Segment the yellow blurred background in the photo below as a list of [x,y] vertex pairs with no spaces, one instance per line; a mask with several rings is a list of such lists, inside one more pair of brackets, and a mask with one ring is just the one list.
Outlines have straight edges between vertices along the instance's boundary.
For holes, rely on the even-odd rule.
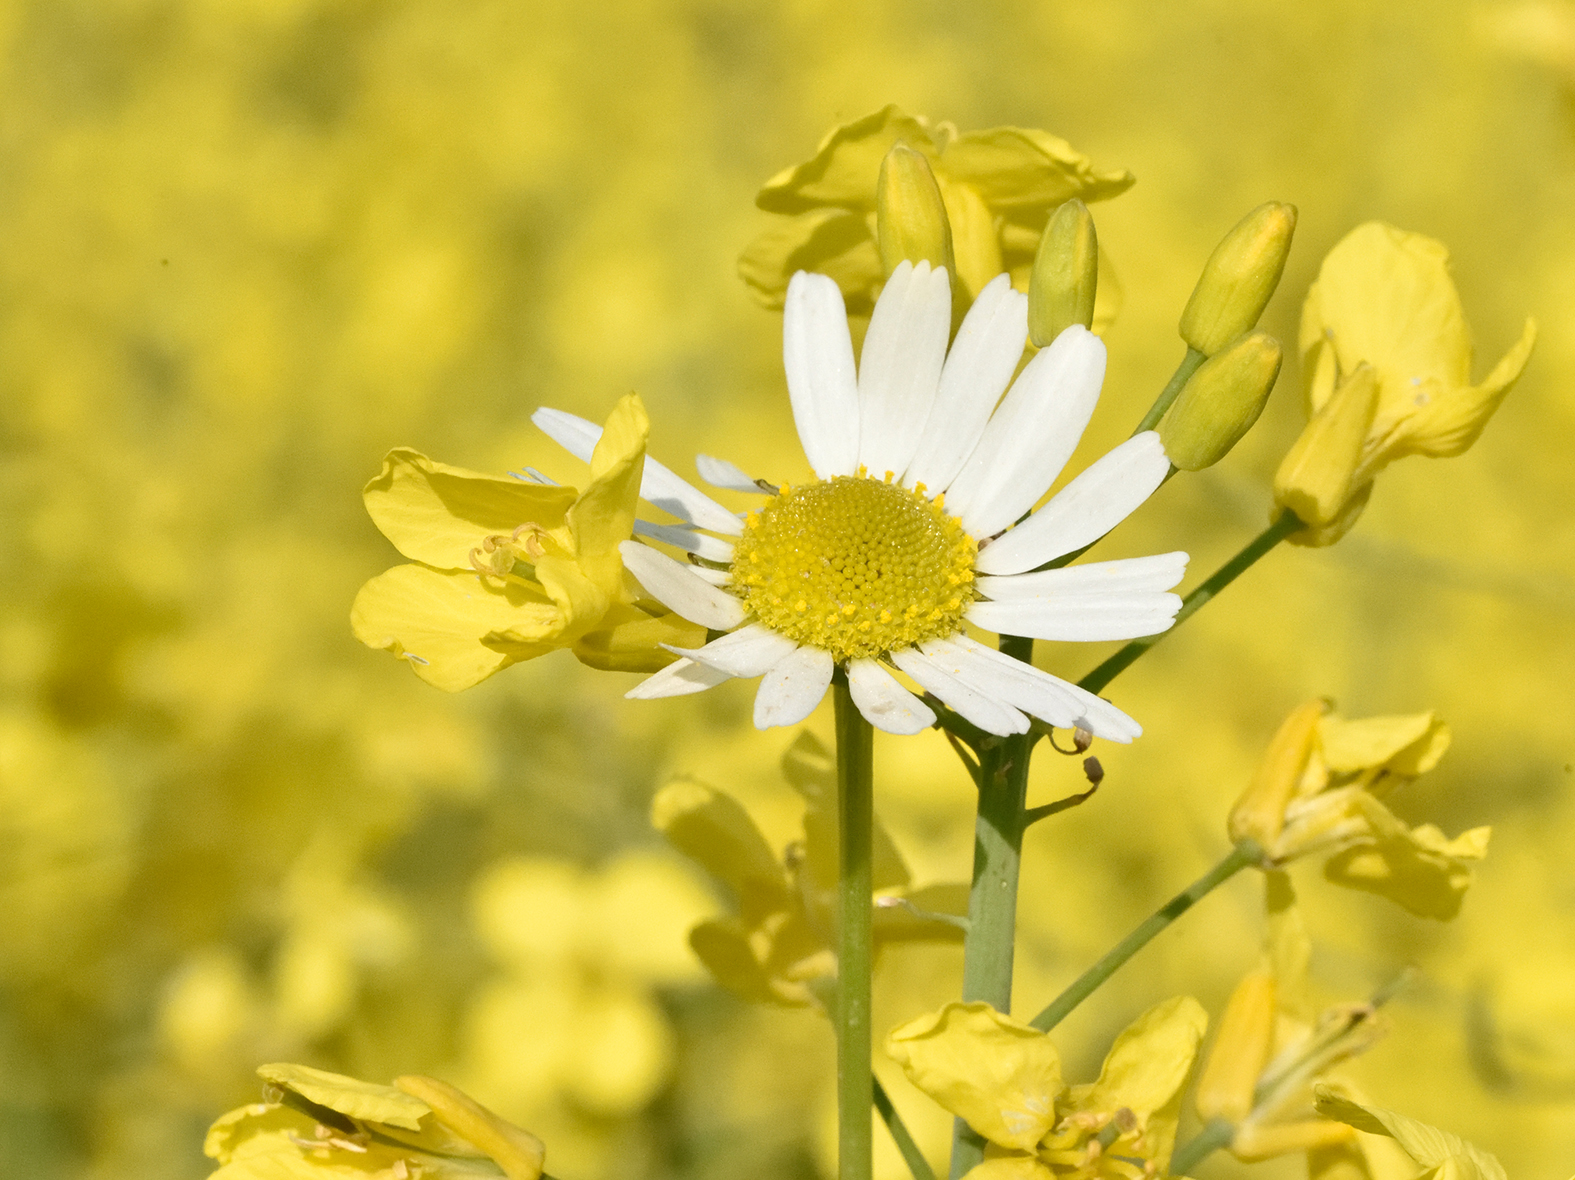
[[[1278,551],[1111,690],[1148,731],[1133,748],[1100,747],[1109,778],[1094,802],[1032,831],[1024,874],[1017,1007],[1031,1014],[1124,930],[1224,852],[1223,816],[1280,717],[1301,698],[1324,692],[1349,716],[1436,708],[1454,727],[1454,749],[1398,806],[1410,821],[1497,828],[1462,918],[1443,926],[1298,874],[1325,997],[1358,998],[1413,962],[1421,973],[1391,1008],[1395,1032],[1354,1071],[1373,1100],[1476,1140],[1518,1176],[1561,1180],[1575,1165],[1575,690],[1575,115],[1575,4],[1224,2],[979,3],[481,0],[11,0],[0,7],[0,1120],[0,1171],[34,1180],[198,1178],[207,1122],[257,1093],[256,1064],[292,1059],[381,1081],[408,1071],[445,1076],[545,1138],[558,1176],[812,1177],[825,1167],[833,1082],[829,1029],[808,1012],[754,1010],[707,983],[682,938],[722,901],[649,827],[649,797],[674,772],[692,773],[745,799],[777,845],[796,833],[801,805],[775,766],[792,733],[752,731],[746,685],[663,702],[622,702],[633,676],[590,672],[559,652],[450,698],[351,638],[345,615],[358,585],[396,559],[363,512],[358,490],[395,444],[486,472],[532,464],[572,482],[580,470],[528,424],[543,402],[598,419],[630,388],[651,408],[653,453],[686,474],[700,449],[777,479],[803,472],[780,373],[780,317],[752,304],[735,257],[766,224],[753,192],[836,123],[892,103],[963,127],[1042,126],[1139,183],[1093,213],[1125,291],[1102,406],[1075,468],[1125,435],[1182,355],[1173,322],[1209,249],[1246,210],[1270,198],[1300,206],[1298,241],[1265,327],[1293,344],[1301,297],[1330,245],[1374,217],[1448,242],[1482,365],[1504,352],[1532,313],[1544,330],[1527,375],[1468,456],[1391,468],[1354,533],[1333,549]],[[1259,887],[1242,877],[1151,947],[1057,1033],[1075,1079],[1095,1069],[1111,1035],[1154,999],[1189,990],[1216,1012],[1261,937]],[[1173,481],[1109,546],[1109,555],[1188,548],[1195,582],[1265,525],[1271,473],[1303,421],[1293,363],[1260,424],[1219,468]],[[877,743],[878,806],[920,881],[967,879],[971,792],[937,733]],[[878,984],[878,1029],[956,994],[959,952],[893,951]],[[932,1154],[948,1121],[880,1065]],[[1031,792],[1037,804],[1076,787],[1077,763],[1043,754]],[[1105,651],[1041,644],[1051,670],[1081,676]],[[1216,1156],[1203,1176],[1244,1170]]]

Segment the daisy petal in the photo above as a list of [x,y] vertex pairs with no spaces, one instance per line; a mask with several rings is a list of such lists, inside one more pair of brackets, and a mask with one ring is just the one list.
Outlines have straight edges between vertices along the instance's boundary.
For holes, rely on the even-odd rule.
[[951,315],[950,282],[945,268],[932,268],[924,261],[915,266],[905,261],[894,270],[876,303],[860,357],[858,377],[859,429],[858,463],[877,479],[889,471],[899,475],[907,469],[929,418],[945,358]]
[[731,678],[727,674],[686,659],[680,659],[646,679],[625,694],[626,699],[653,699],[697,693],[717,685]]
[[[647,454],[644,464],[640,493],[641,497],[664,511],[695,525],[729,535],[742,534],[742,524],[736,516]],[[532,416],[532,420],[541,430],[575,456],[588,464],[603,428],[590,421],[557,409],[542,406]]]
[[870,658],[850,661],[847,671],[850,696],[864,718],[874,727],[888,733],[903,735],[915,734],[934,724],[936,717],[931,709],[899,683],[882,665]]
[[660,525],[636,519],[633,524],[633,533],[667,543],[707,560],[719,562],[732,562],[735,548],[731,543],[678,526]]
[[990,415],[1011,380],[1027,339],[1027,297],[1011,288],[1009,276],[1003,273],[985,286],[964,318],[942,370],[934,405],[903,482],[910,487],[922,482],[932,494],[944,490],[960,471],[986,428]]
[[668,650],[737,678],[751,678],[761,675],[798,647],[796,642],[756,622],[720,637],[698,649],[686,649],[665,645]]
[[811,714],[824,696],[832,678],[834,663],[829,652],[819,648],[802,646],[783,657],[765,673],[756,696],[754,710],[754,723],[758,729],[798,724]]
[[1169,630],[1182,600],[1174,594],[1126,593],[1121,594],[1049,599],[1035,598],[977,602],[966,612],[966,618],[980,627],[999,633],[1057,641],[1126,640]]
[[947,510],[959,518],[970,534],[979,539],[1001,531],[1030,509],[1055,480],[1080,441],[1098,399],[1105,366],[1105,347],[1098,337],[1075,323],[1032,359],[1007,394],[963,468],[947,492]]
[[728,490],[753,494],[764,494],[758,483],[739,467],[729,461],[701,453],[695,457],[696,469],[702,480],[711,486]]
[[692,569],[649,547],[634,541],[620,542],[619,550],[626,568],[649,593],[685,619],[716,630],[731,630],[742,622],[747,612],[739,600],[693,574]]
[[1012,706],[981,692],[960,680],[937,661],[913,647],[889,653],[892,662],[924,688],[971,723],[989,732],[1003,736],[1027,731],[1029,723],[1026,717]]
[[1142,732],[1135,722],[1106,702],[1058,678],[959,634],[948,640],[932,640],[921,646],[925,653],[942,662],[953,674],[979,691],[1008,703],[1053,725],[1068,728],[1079,725],[1109,740],[1127,742]]
[[688,569],[690,573],[713,586],[724,587],[732,584],[732,576],[730,570],[719,570],[697,565],[690,565]]
[[975,568],[986,574],[1013,574],[1034,568],[1098,540],[1130,515],[1163,483],[1170,466],[1157,432],[1148,431],[1127,440],[1091,464],[1031,517],[981,549]]
[[1003,699],[1050,724],[1063,727],[1080,726],[1107,740],[1128,743],[1143,732],[1137,722],[1108,702],[1083,689],[961,634],[944,641],[932,641],[924,646],[926,651],[947,652],[958,668],[957,675],[980,690]]
[[643,499],[674,516],[703,528],[729,535],[740,535],[743,530],[740,519],[665,466],[647,455],[645,462],[640,493]]
[[791,404],[802,449],[819,479],[853,474],[857,466],[859,421],[858,395],[853,353],[843,297],[835,281],[826,276],[799,271],[789,283],[784,306],[784,365]]
[[532,416],[532,422],[557,443],[576,457],[588,464],[603,428],[590,421],[554,408],[542,406]]
[[987,598],[998,600],[1044,597],[1083,597],[1122,593],[1166,591],[1178,584],[1184,576],[1188,557],[1187,553],[1178,551],[1166,554],[1086,564],[1007,576],[985,576],[977,580],[976,587]]

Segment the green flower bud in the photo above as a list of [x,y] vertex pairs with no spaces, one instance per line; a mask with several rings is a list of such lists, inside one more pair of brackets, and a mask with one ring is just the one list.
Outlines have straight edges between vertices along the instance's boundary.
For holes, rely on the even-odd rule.
[[1210,357],[1241,335],[1252,330],[1279,282],[1296,224],[1297,209],[1291,204],[1269,202],[1252,211],[1224,238],[1211,255],[1184,310],[1178,326],[1181,337],[1195,349]]
[[1199,471],[1216,463],[1229,452],[1257,420],[1277,379],[1282,357],[1280,342],[1260,331],[1241,338],[1202,364],[1190,379],[1158,429],[1167,454],[1177,469]]
[[1036,347],[1046,346],[1073,323],[1089,328],[1093,319],[1098,269],[1098,249],[1094,223],[1083,201],[1072,199],[1060,204],[1052,215],[1041,238],[1030,281],[1028,315],[1031,340]]
[[877,186],[876,211],[877,242],[884,272],[888,277],[903,260],[915,263],[926,261],[955,275],[951,228],[939,187],[925,155],[899,141],[887,153],[881,165]]

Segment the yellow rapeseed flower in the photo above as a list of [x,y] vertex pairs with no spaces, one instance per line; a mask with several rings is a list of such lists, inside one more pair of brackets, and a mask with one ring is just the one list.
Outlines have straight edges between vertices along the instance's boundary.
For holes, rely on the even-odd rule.
[[1450,743],[1449,727],[1430,713],[1348,720],[1327,714],[1327,702],[1316,700],[1303,704],[1288,717],[1271,742],[1253,780],[1232,809],[1226,826],[1233,840],[1253,839],[1264,851],[1264,867],[1278,867],[1303,856],[1326,855],[1325,876],[1334,883],[1381,894],[1422,917],[1453,918],[1473,877],[1471,863],[1484,858],[1492,829],[1480,826],[1450,840],[1432,823],[1409,828],[1381,801],[1395,788],[1434,768]]
[[205,1154],[221,1163],[214,1180],[327,1180],[331,1177],[363,1176],[394,1180],[442,1180],[501,1174],[509,1180],[541,1180],[545,1152],[541,1140],[505,1121],[445,1082],[417,1075],[396,1078],[393,1086],[379,1085],[301,1065],[276,1063],[257,1070],[265,1082],[265,1102],[241,1107],[220,1117],[210,1128],[204,1146]]
[[362,642],[406,660],[423,680],[451,692],[470,687],[511,664],[567,647],[591,667],[654,672],[674,659],[658,645],[697,646],[705,642],[705,631],[648,599],[625,573],[617,546],[631,538],[644,469],[649,422],[639,396],[630,393],[615,406],[590,461],[590,479],[584,490],[510,477],[494,477],[437,462],[411,449],[395,449],[362,494],[375,524],[412,563],[394,567],[363,585],[351,612],[352,629]]
[[1339,1003],[1313,1017],[1306,1008],[1307,966],[1311,950],[1287,875],[1272,871],[1267,878],[1268,939],[1264,962],[1244,976],[1227,1003],[1215,1041],[1204,1064],[1194,1099],[1199,1115],[1206,1120],[1223,1120],[1233,1128],[1228,1148],[1242,1161],[1253,1162],[1290,1154],[1313,1153],[1349,1146],[1356,1138],[1347,1126],[1314,1116],[1310,1086],[1326,1079],[1329,1071],[1372,1046],[1386,1031],[1374,1003]]
[[[1410,455],[1450,457],[1468,450],[1523,371],[1536,340],[1536,324],[1528,318],[1520,339],[1477,386],[1471,383],[1472,343],[1459,295],[1449,274],[1447,250],[1439,241],[1373,221],[1354,229],[1329,252],[1304,304],[1300,336],[1309,423],[1306,431],[1329,436],[1326,445],[1294,447],[1274,481],[1277,506],[1292,510],[1311,527],[1291,539],[1301,544],[1330,545],[1355,523],[1374,478],[1390,461]],[[1375,390],[1348,392],[1363,365],[1371,367]],[[1360,436],[1359,446],[1344,445],[1352,430]]]
[[1116,1038],[1095,1082],[1068,1087],[1063,1081],[1059,1056],[1047,1034],[1011,1019],[983,1003],[953,1003],[892,1030],[885,1047],[914,1084],[967,1123],[988,1142],[985,1161],[967,1173],[970,1180],[1129,1180],[1134,1175],[1165,1175],[1174,1143],[1182,1095],[1208,1020],[1201,1006],[1192,997],[1176,997],[1150,1008]]
[[[1127,170],[1102,171],[1063,139],[1039,130],[1007,127],[960,133],[951,123],[932,123],[891,106],[831,130],[811,159],[782,171],[767,182],[756,197],[760,209],[787,217],[758,236],[740,258],[740,273],[756,297],[768,307],[782,307],[791,276],[801,270],[827,274],[839,284],[851,313],[868,314],[886,277],[876,240],[877,185],[883,160],[899,141],[927,158],[945,204],[962,301],[969,304],[995,275],[1008,270],[1013,287],[1025,293],[1040,239],[1052,210],[1072,197],[1088,202],[1115,197],[1135,180]],[[1119,294],[1107,275],[1098,286],[1102,305],[1095,328],[1113,319]]]
[[[494,967],[469,993],[458,1040],[462,1081],[487,1095],[503,1115],[539,1127],[559,1127],[566,1109],[589,1113],[602,1120],[627,1119],[641,1112],[668,1083],[676,1056],[677,1036],[657,994],[657,988],[692,983],[702,976],[682,940],[686,929],[717,908],[697,873],[669,854],[654,850],[623,854],[592,872],[557,856],[512,856],[491,864],[473,883],[471,907],[475,929]],[[560,1140],[560,1150],[571,1152],[578,1146],[572,1126]]]
[[[780,861],[744,807],[726,793],[685,777],[666,784],[652,800],[652,820],[674,846],[701,865],[732,893],[737,908],[732,915],[699,923],[690,933],[690,946],[721,985],[750,1000],[797,1006],[819,1002],[820,990],[835,978],[834,933],[838,845],[835,764],[829,751],[807,730],[796,739],[783,758],[784,775],[805,799],[804,840],[791,844]],[[875,946],[902,941],[960,941],[968,891],[964,884],[940,884],[911,888],[908,868],[878,818],[872,835]]]

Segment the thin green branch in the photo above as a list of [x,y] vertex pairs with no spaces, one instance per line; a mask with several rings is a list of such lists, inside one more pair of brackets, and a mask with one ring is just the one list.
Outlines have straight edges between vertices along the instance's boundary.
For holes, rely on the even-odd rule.
[[1165,632],[1132,640],[1078,682],[1079,686],[1096,694],[1109,684],[1116,676],[1205,605],[1222,590],[1287,537],[1306,526],[1292,513],[1285,510],[1272,524],[1205,581],[1186,596],[1171,628]]
[[1031,1021],[1032,1026],[1046,1032],[1052,1029],[1135,954],[1202,898],[1246,867],[1259,862],[1264,853],[1254,841],[1244,840],[1215,866],[1147,918],[1059,995]]
[[839,677],[835,686],[839,812],[838,963],[835,1016],[838,1035],[839,1180],[869,1180],[872,1172],[873,1129],[870,1109],[874,1100],[871,1039],[872,909],[873,731],[854,703],[845,678]]
[[1199,1134],[1176,1150],[1170,1163],[1169,1174],[1179,1176],[1189,1175],[1192,1169],[1215,1151],[1228,1146],[1234,1135],[1234,1126],[1222,1119],[1216,1119],[1209,1122]]
[[968,747],[957,735],[949,730],[945,730],[945,735],[949,743],[967,770],[977,789],[981,781],[981,771],[980,764]]
[[960,740],[976,752],[986,745],[998,743],[1000,738],[974,725],[933,696],[926,694],[925,702],[936,715],[935,727]]
[[879,1079],[873,1078],[874,1102],[914,1180],[935,1180],[934,1172],[923,1155]]
[[1166,385],[1134,431],[1134,435],[1154,429],[1191,377],[1207,358],[1203,353],[1189,347],[1183,359]]

